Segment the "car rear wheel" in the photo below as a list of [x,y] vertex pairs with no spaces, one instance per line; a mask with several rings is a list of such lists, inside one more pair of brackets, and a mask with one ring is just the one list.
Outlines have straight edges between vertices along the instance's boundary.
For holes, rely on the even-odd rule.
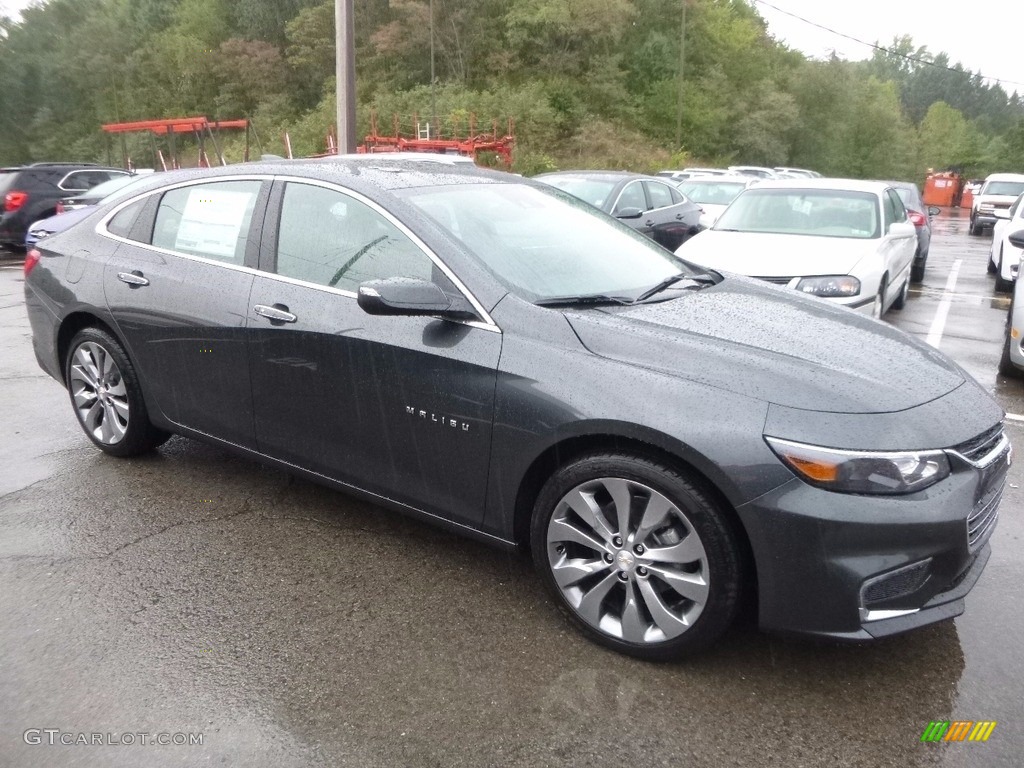
[[909,279],[904,281],[899,294],[892,305],[892,309],[897,310],[901,310],[905,307],[909,292]]
[[167,440],[171,434],[151,426],[136,373],[123,348],[111,335],[97,328],[85,328],[71,340],[65,366],[65,379],[75,413],[85,433],[96,446],[108,454],[119,457],[135,456],[153,449]]
[[1007,316],[1007,321],[1004,336],[1004,341],[998,366],[999,373],[1007,377],[1014,378],[1020,378],[1024,377],[1024,371],[1016,367],[1011,360],[1010,354],[1011,344],[1015,342],[1011,337],[1014,303],[1012,298],[1011,303]]
[[534,508],[531,535],[534,563],[561,610],[592,640],[620,652],[650,660],[676,658],[711,645],[731,624],[737,612],[743,567],[735,534],[719,505],[688,476],[641,456],[624,454],[597,454],[578,459],[557,471],[544,486]]
[[927,254],[922,255],[919,247],[916,253],[912,264],[910,278],[911,282],[918,283],[922,282],[924,278],[926,268]]
[[1013,281],[1004,279],[1003,276],[1003,250],[1001,245],[996,273],[995,284],[995,290],[998,292],[1010,292],[1013,287]]

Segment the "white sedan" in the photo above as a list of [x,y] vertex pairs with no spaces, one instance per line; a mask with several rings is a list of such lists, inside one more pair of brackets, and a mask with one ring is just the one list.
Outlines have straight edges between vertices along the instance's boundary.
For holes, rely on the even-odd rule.
[[837,179],[803,179],[782,181],[764,181],[743,191],[719,218],[713,227],[688,240],[675,252],[684,259],[717,270],[751,276],[793,288],[880,317],[890,308],[902,309],[908,295],[911,267],[917,244],[916,230],[897,192],[886,183]]
[[1008,292],[1013,289],[1013,283],[1016,279],[1023,250],[1016,247],[1009,241],[1009,233],[1024,229],[1024,193],[1015,200],[1008,212],[995,211],[997,219],[993,229],[993,237],[988,268],[989,272],[996,275],[996,291]]
[[760,182],[757,177],[737,175],[701,177],[676,181],[677,188],[692,201],[698,205],[702,212],[699,222],[701,227],[706,229],[712,227],[720,215],[741,191]]

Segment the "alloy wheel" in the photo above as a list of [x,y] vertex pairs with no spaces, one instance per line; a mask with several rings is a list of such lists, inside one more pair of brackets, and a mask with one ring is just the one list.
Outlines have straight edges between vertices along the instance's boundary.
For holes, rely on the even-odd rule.
[[69,371],[69,384],[77,414],[86,431],[100,443],[112,445],[121,441],[127,433],[130,415],[127,390],[120,370],[111,354],[98,343],[88,341],[79,345],[74,351]]
[[709,600],[709,560],[702,541],[685,513],[665,495],[641,483],[611,476],[583,482],[564,495],[554,511],[547,528],[547,553],[553,579],[569,606],[591,627],[607,636],[633,643],[658,643],[678,637],[694,625]]

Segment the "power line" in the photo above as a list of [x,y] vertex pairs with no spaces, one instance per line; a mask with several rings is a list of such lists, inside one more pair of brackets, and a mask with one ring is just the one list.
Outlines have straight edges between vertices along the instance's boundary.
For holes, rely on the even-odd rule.
[[[770,8],[784,15],[794,18],[807,24],[835,35],[866,46],[879,51],[919,64],[946,70],[953,73],[971,75],[975,74],[965,70],[936,63],[936,62],[902,53],[852,36],[815,22],[789,11],[783,9],[763,0],[753,0],[754,3]],[[1024,86],[1024,82],[1015,81],[985,76],[979,72],[978,75],[984,80],[993,81],[1001,85],[1005,84],[1017,86]]]

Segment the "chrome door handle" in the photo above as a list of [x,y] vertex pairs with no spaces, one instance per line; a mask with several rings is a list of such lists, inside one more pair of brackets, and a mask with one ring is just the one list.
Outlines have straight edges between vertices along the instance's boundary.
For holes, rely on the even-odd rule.
[[118,272],[117,276],[119,280],[131,286],[148,286],[150,283],[148,279],[144,277],[140,271],[136,270],[132,272]]
[[293,323],[297,321],[297,316],[289,312],[285,309],[278,308],[277,306],[255,305],[254,312],[259,315],[273,321]]

